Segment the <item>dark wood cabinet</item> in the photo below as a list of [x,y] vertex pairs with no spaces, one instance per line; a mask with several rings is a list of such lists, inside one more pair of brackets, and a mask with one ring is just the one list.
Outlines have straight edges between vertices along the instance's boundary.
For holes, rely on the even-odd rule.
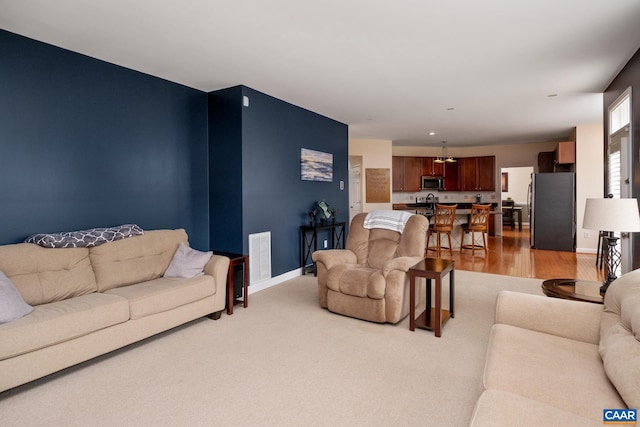
[[481,157],[476,157],[460,158],[459,162],[460,186],[462,191],[495,191],[495,156],[485,156]]
[[444,179],[444,187],[445,191],[460,191],[459,172],[459,162],[452,162],[448,163],[442,163],[444,169],[443,173]]
[[420,191],[421,183],[421,179],[423,168],[422,157],[407,157],[393,156],[392,161],[393,172],[392,185],[393,191],[406,192],[415,192]]
[[476,174],[477,163],[475,158],[460,158],[459,161],[460,185],[462,191],[472,191],[476,190],[477,185]]
[[482,157],[477,157],[477,178],[478,190],[487,191],[495,191],[495,156],[486,156]]
[[454,162],[436,163],[434,157],[416,157],[392,156],[392,163],[393,170],[392,179],[392,191],[397,192],[416,192],[421,190],[421,176],[433,176],[444,177],[444,191],[495,191],[495,156],[490,156],[459,158]]
[[555,153],[553,152],[540,152],[538,155],[538,172],[543,173],[550,173],[554,172],[555,160],[554,161]]
[[439,163],[435,162],[436,158],[432,157],[422,157],[422,176],[435,176],[440,177],[444,176],[444,163]]
[[392,191],[397,192],[403,191],[404,181],[404,157],[392,156]]
[[404,192],[413,192],[420,191],[421,187],[422,165],[422,159],[418,157],[405,157],[404,160]]

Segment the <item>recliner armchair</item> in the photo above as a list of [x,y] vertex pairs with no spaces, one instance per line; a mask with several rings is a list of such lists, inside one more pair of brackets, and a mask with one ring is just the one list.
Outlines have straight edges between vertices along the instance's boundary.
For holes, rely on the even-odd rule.
[[320,306],[336,313],[369,321],[397,323],[409,313],[409,269],[423,259],[426,241],[426,234],[429,224],[427,218],[421,215],[411,215],[407,221],[402,233],[382,228],[365,228],[364,224],[367,213],[362,213],[355,216],[351,223],[345,249],[318,250],[311,255],[317,267]]

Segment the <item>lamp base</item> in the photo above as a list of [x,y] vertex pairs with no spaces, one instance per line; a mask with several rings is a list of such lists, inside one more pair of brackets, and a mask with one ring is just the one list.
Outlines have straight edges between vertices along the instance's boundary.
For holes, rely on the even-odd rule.
[[616,279],[617,279],[616,272],[621,262],[621,254],[618,250],[616,246],[619,238],[611,234],[610,236],[605,237],[608,246],[606,254],[607,275],[607,279],[600,288],[600,292],[603,296],[605,294],[610,284]]

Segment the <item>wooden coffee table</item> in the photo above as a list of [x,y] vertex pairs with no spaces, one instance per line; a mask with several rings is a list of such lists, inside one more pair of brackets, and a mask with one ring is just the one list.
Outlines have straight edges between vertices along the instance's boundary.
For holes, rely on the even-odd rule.
[[543,281],[542,288],[545,295],[558,298],[603,304],[603,297],[600,293],[600,288],[603,283],[574,279],[552,279]]
[[[409,269],[410,284],[410,316],[409,327],[410,331],[414,331],[416,327],[434,331],[436,337],[440,337],[442,327],[447,320],[454,317],[454,261],[452,260],[437,258],[426,258]],[[416,296],[416,290],[415,281],[416,277],[421,277],[426,278],[426,306],[425,311],[416,318],[415,316]],[[448,274],[450,275],[449,310],[442,309],[442,279]],[[435,279],[435,298],[434,307],[431,307],[431,279]]]

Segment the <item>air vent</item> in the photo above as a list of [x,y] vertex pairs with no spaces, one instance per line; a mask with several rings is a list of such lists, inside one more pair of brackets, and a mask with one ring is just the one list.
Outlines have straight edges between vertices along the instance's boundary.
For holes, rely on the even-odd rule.
[[266,280],[271,278],[271,232],[263,232],[249,235],[249,256],[250,284]]

